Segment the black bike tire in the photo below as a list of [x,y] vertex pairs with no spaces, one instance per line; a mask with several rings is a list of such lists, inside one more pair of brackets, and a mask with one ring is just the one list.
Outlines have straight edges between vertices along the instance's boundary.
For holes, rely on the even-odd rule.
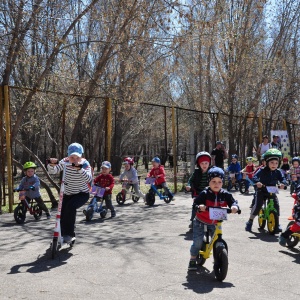
[[260,229],[264,229],[266,224],[266,220],[261,217],[260,216],[260,215],[264,215],[264,210],[265,209],[261,208],[258,215],[258,226]]
[[34,204],[32,208],[33,212],[33,215],[35,219],[36,220],[40,220],[42,216],[42,211],[38,205],[39,204],[35,204],[35,206]]
[[26,209],[24,205],[20,203],[19,203],[14,210],[14,218],[17,224],[23,224],[26,218]]
[[125,200],[123,196],[122,192],[121,192],[117,194],[116,199],[116,200],[119,205],[123,205],[125,201]]
[[146,194],[146,204],[149,206],[153,206],[155,202],[155,195],[151,192],[150,192]]
[[164,198],[165,203],[170,203],[171,201],[170,197],[165,194],[165,192],[163,192],[163,196],[167,198]]
[[[270,235],[274,235],[275,234],[279,224],[279,220],[278,215],[275,211],[271,211],[269,214],[269,216],[267,221],[267,225],[268,231]],[[274,225],[273,223],[271,228],[270,224],[271,224],[270,220],[272,215],[274,216]]]
[[246,180],[242,179],[244,180],[241,180],[239,188],[241,194],[244,194],[246,191]]
[[51,255],[52,259],[54,259],[57,253],[58,247],[58,238],[56,237],[54,237],[52,242],[51,245]]
[[89,207],[86,212],[86,221],[91,221],[93,217],[94,209],[91,207]]
[[229,178],[227,185],[227,191],[229,192],[232,188],[232,183],[230,179]]
[[135,203],[139,201],[140,197],[134,196],[133,194],[132,199],[134,203],[135,201]]
[[[299,237],[292,236],[290,235],[287,240],[287,247],[289,248],[293,248],[297,245],[299,241]],[[288,228],[290,227],[295,223],[294,219],[292,222],[291,220],[288,224],[286,229],[290,229]]]
[[216,279],[221,282],[222,281],[226,278],[228,270],[228,255],[227,251],[225,247],[219,247],[216,249],[216,253],[214,265],[214,270]]

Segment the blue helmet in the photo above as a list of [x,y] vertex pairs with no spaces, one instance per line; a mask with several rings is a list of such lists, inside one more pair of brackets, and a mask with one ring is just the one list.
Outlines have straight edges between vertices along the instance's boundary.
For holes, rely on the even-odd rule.
[[233,154],[232,157],[232,159],[238,159],[238,158],[237,154]]
[[154,157],[152,160],[152,162],[155,162],[160,164],[160,162],[161,162],[159,157]]
[[222,179],[223,181],[224,177],[224,172],[221,168],[217,167],[211,167],[213,168],[209,169],[207,175],[208,175],[208,179],[210,182],[213,178],[217,177]]

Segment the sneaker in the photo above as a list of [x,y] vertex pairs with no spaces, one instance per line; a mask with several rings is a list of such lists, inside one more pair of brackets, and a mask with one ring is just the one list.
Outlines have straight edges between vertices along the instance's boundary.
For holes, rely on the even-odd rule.
[[64,236],[63,237],[63,242],[66,243],[70,243],[72,239],[72,237],[68,235]]
[[188,267],[188,270],[192,271],[196,271],[197,269],[197,267],[196,260],[190,260]]
[[192,221],[189,225],[189,228],[193,228],[193,223]]
[[116,216],[116,212],[115,211],[111,211],[111,216],[112,218]]
[[252,203],[249,207],[251,210],[253,208],[253,204]]
[[286,246],[287,240],[288,239],[284,238],[281,234],[279,237],[279,244],[284,247]]
[[46,215],[47,219],[51,219],[51,217],[52,217],[50,213],[47,213]]
[[245,193],[247,196],[249,194],[249,190],[246,190]]
[[276,228],[275,233],[279,233],[282,232],[282,228],[281,225],[278,225],[277,230]]
[[246,222],[245,232],[246,231],[247,231],[251,232],[252,228],[253,222],[247,221],[249,222]]
[[87,213],[85,209],[84,208],[83,213],[86,217],[86,213]]

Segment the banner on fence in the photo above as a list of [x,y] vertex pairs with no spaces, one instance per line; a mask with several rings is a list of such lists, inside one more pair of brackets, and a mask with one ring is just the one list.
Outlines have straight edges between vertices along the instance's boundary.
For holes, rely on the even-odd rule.
[[279,137],[279,141],[281,145],[281,152],[283,153],[283,157],[288,157],[290,161],[291,160],[290,147],[290,143],[287,131],[285,130],[271,130],[271,137],[272,139],[273,135],[278,135]]

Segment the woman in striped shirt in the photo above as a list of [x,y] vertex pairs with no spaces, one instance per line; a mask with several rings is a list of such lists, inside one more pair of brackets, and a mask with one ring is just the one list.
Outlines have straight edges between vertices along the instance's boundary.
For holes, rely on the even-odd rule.
[[70,242],[74,234],[74,230],[76,218],[76,210],[85,204],[89,198],[89,184],[92,179],[91,167],[88,161],[81,157],[84,151],[82,145],[75,143],[71,143],[68,148],[68,157],[64,158],[57,165],[57,159],[51,158],[48,167],[49,174],[57,174],[65,169],[65,177],[64,181],[65,187],[61,212],[61,235],[63,236],[64,242]]

